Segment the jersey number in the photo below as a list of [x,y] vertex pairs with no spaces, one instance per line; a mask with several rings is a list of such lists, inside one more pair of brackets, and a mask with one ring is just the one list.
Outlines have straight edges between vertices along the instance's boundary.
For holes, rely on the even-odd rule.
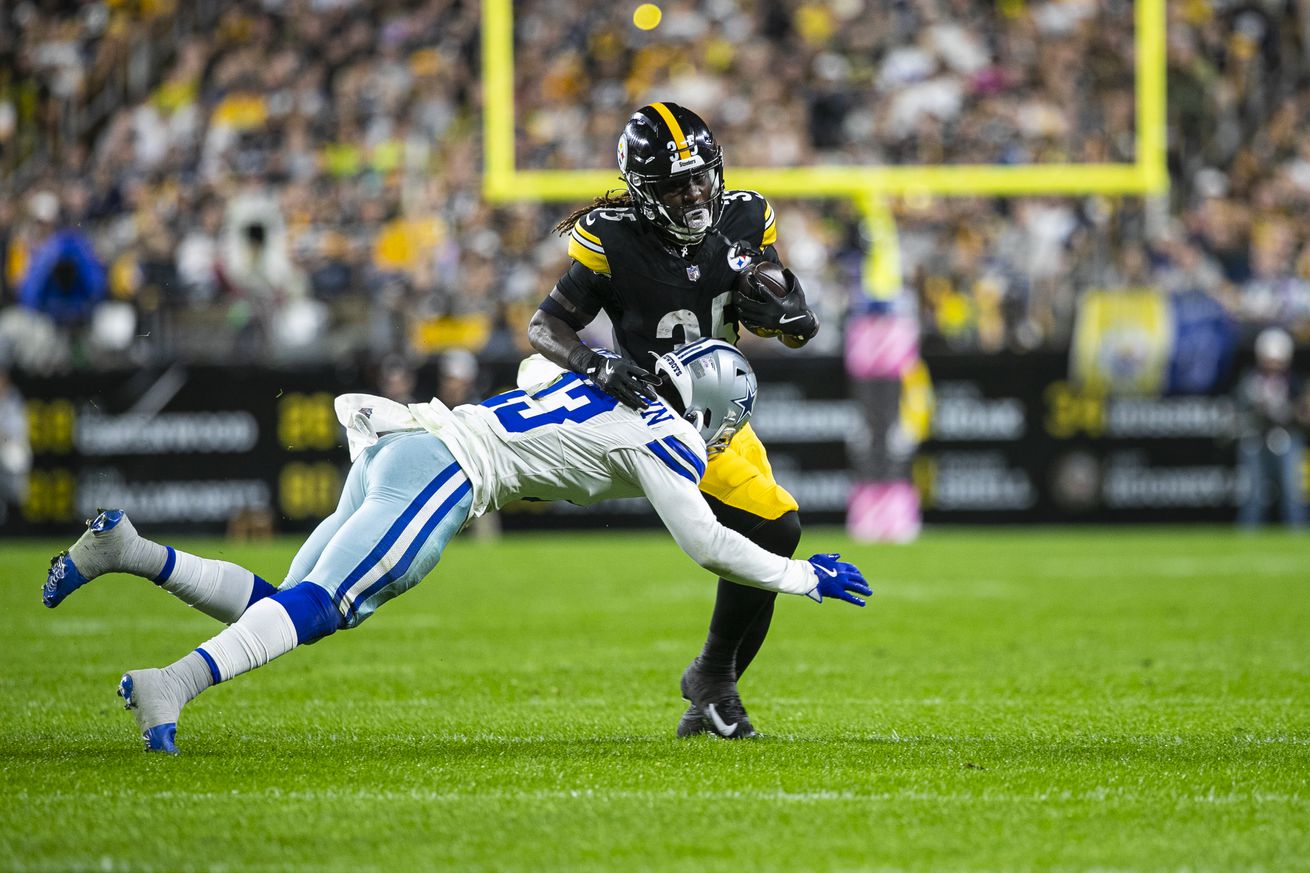
[[[675,327],[682,327],[683,338],[678,346],[700,339],[702,335],[699,321],[695,313],[687,309],[680,309],[669,312],[661,318],[656,329],[656,338],[661,339],[673,339]],[[711,336],[735,344],[738,339],[738,334],[734,323],[726,321],[724,317],[725,309],[731,299],[731,292],[724,292],[713,298],[711,306]]]
[[582,422],[613,409],[617,403],[616,399],[605,394],[573,374],[568,374],[534,396],[529,396],[522,390],[507,392],[484,401],[482,405],[492,410],[507,432],[522,433],[542,426],[567,422]]

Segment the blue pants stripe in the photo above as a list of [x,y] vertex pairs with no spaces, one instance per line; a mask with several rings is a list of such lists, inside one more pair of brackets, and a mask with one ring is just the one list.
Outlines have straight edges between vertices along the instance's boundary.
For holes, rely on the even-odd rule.
[[319,525],[296,557],[280,591],[287,591],[308,580],[320,586],[340,617],[342,628],[353,628],[366,619],[384,603],[413,587],[439,563],[443,551],[465,522],[472,507],[475,489],[441,439],[424,431],[404,431],[385,435],[356,459],[347,478],[337,510]]
[[352,586],[383,558],[421,508],[440,488],[449,479],[459,471],[458,464],[452,463],[440,472],[406,508],[377,544],[336,589],[333,600],[339,603]]
[[452,508],[471,492],[471,484],[466,480],[463,484],[454,490],[424,525],[400,559],[389,571],[352,601],[348,614],[352,614],[370,597],[408,572],[416,556],[431,534],[450,512]]

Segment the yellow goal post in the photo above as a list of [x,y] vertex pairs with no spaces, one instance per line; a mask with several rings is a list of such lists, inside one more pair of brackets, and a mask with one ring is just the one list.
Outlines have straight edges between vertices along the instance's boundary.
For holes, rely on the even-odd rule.
[[[845,198],[857,205],[867,225],[876,229],[884,242],[894,240],[895,228],[886,199],[890,196],[932,196],[1148,195],[1163,192],[1168,186],[1166,159],[1166,0],[1137,0],[1134,6],[1135,112],[1134,160],[1130,163],[1062,163],[1015,165],[856,165],[764,168],[732,167],[731,180],[733,186],[763,191],[771,198],[817,199]],[[483,195],[492,203],[523,201],[552,202],[585,200],[620,184],[615,169],[579,170],[519,169],[515,157],[513,0],[482,0],[482,77],[484,158]],[[890,271],[885,263],[878,270],[886,280]],[[880,297],[891,289],[869,290]]]

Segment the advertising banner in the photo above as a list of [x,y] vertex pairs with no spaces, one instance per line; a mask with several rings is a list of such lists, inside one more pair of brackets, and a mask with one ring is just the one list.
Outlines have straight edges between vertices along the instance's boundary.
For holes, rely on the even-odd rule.
[[[177,368],[22,381],[34,459],[26,502],[9,512],[2,534],[68,536],[100,507],[125,507],[138,522],[160,532],[306,532],[334,508],[349,460],[331,403],[337,392],[369,389],[350,373],[326,369],[291,371],[236,368]],[[935,403],[929,435],[912,462],[912,478],[927,523],[1231,522],[1243,487],[1235,471],[1237,406],[1226,390],[1207,396],[1113,396],[1096,387],[1078,387],[1067,378],[1068,358],[1064,354],[927,356]],[[798,498],[806,524],[842,524],[855,478],[851,471],[870,442],[871,421],[853,391],[841,358],[785,356],[757,360],[761,389],[753,426],[767,447],[776,477]],[[587,507],[529,502],[505,508],[499,516],[504,529],[649,526],[659,523],[644,500],[623,500]],[[515,368],[506,364],[487,373],[487,387],[508,386]]]

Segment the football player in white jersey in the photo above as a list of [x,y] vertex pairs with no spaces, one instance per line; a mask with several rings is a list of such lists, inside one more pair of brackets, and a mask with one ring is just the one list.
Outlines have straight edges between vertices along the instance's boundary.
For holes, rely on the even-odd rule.
[[[175,752],[176,724],[183,707],[206,688],[260,666],[300,645],[358,625],[383,603],[415,585],[435,567],[451,538],[469,519],[523,497],[588,504],[606,498],[646,495],[681,549],[715,574],[770,591],[844,600],[860,606],[871,591],[857,568],[827,553],[800,562],[772,554],[718,523],[697,488],[709,455],[721,450],[750,418],[756,396],[756,379],[747,360],[728,343],[706,338],[657,359],[660,399],[638,413],[583,379],[540,360],[549,378],[534,378],[528,366],[519,379],[525,387],[451,410],[438,401],[407,406],[369,395],[342,395],[336,409],[348,432],[353,463],[337,510],[317,527],[295,557],[279,589],[232,563],[196,557],[141,537],[121,510],[102,511],[75,545],[54,558],[43,591],[44,604],[54,608],[76,589],[106,572],[126,572],[145,577],[229,627],[166,668],[131,670],[121,678],[119,692],[136,718],[148,751]],[[711,700],[699,701],[684,687],[691,702],[701,706],[723,737],[735,733]]]

